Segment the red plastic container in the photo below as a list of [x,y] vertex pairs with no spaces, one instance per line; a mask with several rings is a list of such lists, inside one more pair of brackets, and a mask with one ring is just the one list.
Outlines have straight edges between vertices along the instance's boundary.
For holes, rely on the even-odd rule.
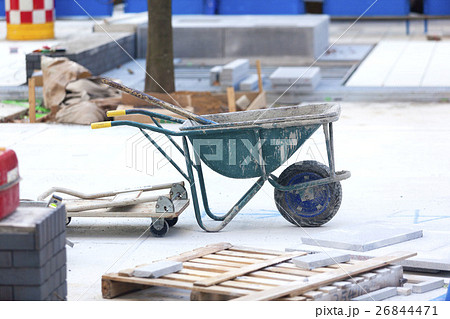
[[18,167],[18,161],[15,152],[12,150],[7,150],[3,148],[0,148],[0,219],[4,218],[14,212],[19,205],[20,200],[19,197],[19,181],[20,179]]

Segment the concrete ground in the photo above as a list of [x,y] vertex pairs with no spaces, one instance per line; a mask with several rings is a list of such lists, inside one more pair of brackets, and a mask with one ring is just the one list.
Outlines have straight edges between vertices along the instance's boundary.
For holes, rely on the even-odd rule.
[[[211,243],[227,241],[233,244],[282,250],[301,244],[300,237],[349,225],[377,222],[406,226],[424,231],[424,238],[384,248],[383,252],[406,250],[418,252],[423,257],[450,261],[448,246],[450,215],[448,211],[450,200],[446,191],[450,188],[449,157],[448,148],[450,137],[447,120],[450,115],[450,104],[399,104],[343,103],[341,119],[335,127],[337,169],[346,169],[352,171],[352,178],[343,182],[343,201],[340,210],[334,219],[320,228],[296,228],[280,216],[274,204],[272,187],[268,184],[224,230],[218,233],[206,233],[197,226],[191,206],[181,215],[178,224],[163,238],[153,238],[148,231],[150,221],[145,219],[111,218],[75,218],[67,229],[67,237],[76,244],[73,248],[68,248],[68,300],[101,300],[101,275],[186,251]],[[177,172],[150,148],[146,150],[145,143],[141,143],[133,151],[131,144],[139,138],[137,129],[123,127],[92,131],[88,126],[44,124],[0,124],[1,144],[15,150],[19,158],[21,177],[21,198],[35,199],[43,191],[53,186],[60,186],[92,192],[182,180]],[[205,173],[212,209],[219,213],[225,212],[246,190],[253,181],[227,179],[207,169]],[[313,159],[325,162],[326,155],[322,132],[318,131],[291,159],[289,163],[306,159]],[[184,166],[182,158],[172,150],[175,160]],[[286,165],[276,172],[278,175]]]

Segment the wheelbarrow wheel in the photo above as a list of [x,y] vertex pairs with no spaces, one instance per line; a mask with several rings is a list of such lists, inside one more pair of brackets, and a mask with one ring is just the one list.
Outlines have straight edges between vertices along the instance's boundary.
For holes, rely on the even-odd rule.
[[[336,214],[340,206],[342,198],[342,189],[339,181],[334,183],[311,187],[305,190],[285,192],[275,189],[274,195],[277,208],[282,216],[294,225],[302,227],[318,227],[330,221]],[[327,166],[315,161],[304,161],[293,164],[283,171],[278,179],[278,183],[284,186],[289,186],[329,177],[329,170]]]
[[169,225],[167,221],[165,219],[162,224],[162,227],[155,227],[155,226],[153,223],[150,228],[150,232],[156,237],[164,237],[167,233],[169,230]]
[[178,217],[176,217],[169,219],[165,219],[169,226],[170,227],[171,227],[175,226],[178,221]]

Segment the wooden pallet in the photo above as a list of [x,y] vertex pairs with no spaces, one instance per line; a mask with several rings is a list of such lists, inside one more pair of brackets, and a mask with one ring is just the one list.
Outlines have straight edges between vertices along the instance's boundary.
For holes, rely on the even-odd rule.
[[155,286],[186,289],[191,291],[191,300],[228,300],[232,299],[263,300],[314,300],[320,290],[332,283],[349,278],[348,273],[353,276],[386,266],[392,262],[411,257],[416,254],[404,253],[397,253],[393,255],[362,261],[351,260],[350,262],[312,270],[304,270],[296,267],[291,261],[293,257],[305,255],[305,252],[294,252],[288,253],[280,251],[234,246],[228,243],[220,243],[204,247],[166,259],[183,262],[183,269],[178,272],[154,279],[132,277],[133,269],[127,269],[114,274],[107,274],[102,276],[102,293],[104,298],[110,299],[130,292]]

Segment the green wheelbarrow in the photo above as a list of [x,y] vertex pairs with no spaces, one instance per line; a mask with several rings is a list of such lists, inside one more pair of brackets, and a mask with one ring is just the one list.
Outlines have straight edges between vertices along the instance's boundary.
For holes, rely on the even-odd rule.
[[[109,111],[107,117],[132,114],[139,114],[149,116],[155,125],[126,121],[99,122],[91,125],[93,129],[118,126],[132,126],[138,128],[143,134],[190,184],[195,215],[198,225],[206,231],[215,232],[224,228],[256,194],[267,180],[275,189],[275,200],[278,210],[285,219],[297,226],[319,226],[329,221],[338,211],[342,196],[340,181],[350,177],[350,171],[335,171],[332,123],[338,120],[340,113],[340,105],[323,103],[301,106],[295,106],[210,115],[203,116],[208,124],[201,124],[191,119],[184,120],[140,109]],[[257,180],[228,212],[221,215],[213,214],[209,205],[202,168],[202,163],[223,176],[239,179],[257,178]],[[324,132],[328,157],[328,167],[315,161],[305,161],[296,163],[286,168],[278,178],[272,173],[290,158],[321,125]],[[175,147],[185,157],[186,171],[185,173],[146,131],[158,132],[165,135]],[[212,226],[203,223],[198,194],[200,189],[204,210],[207,216],[218,223]],[[163,128],[157,119],[182,124],[178,131],[174,131]],[[182,147],[173,140],[172,136],[180,136],[182,140]],[[194,171],[198,178],[198,185],[195,179]]]

